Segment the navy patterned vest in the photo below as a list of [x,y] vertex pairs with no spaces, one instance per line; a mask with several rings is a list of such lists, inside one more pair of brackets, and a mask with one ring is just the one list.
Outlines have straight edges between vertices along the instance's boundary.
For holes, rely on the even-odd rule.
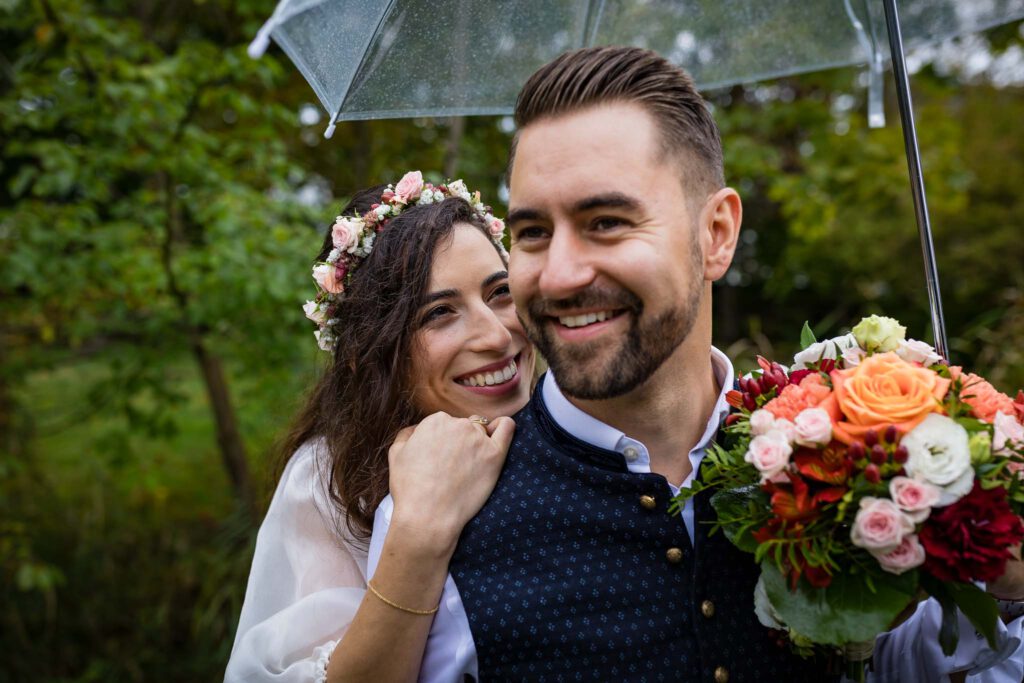
[[622,455],[594,447],[572,437],[554,423],[537,390],[528,405],[514,417],[517,427],[504,469],[488,502],[463,532],[449,568],[465,606],[477,651],[481,681],[568,680],[605,681],[827,681],[822,662],[798,658],[757,620],[753,610],[753,592],[759,572],[750,555],[735,549],[721,533],[708,537],[713,512],[704,493],[695,499],[696,554],[680,516],[666,514],[671,491],[662,475],[629,473]]

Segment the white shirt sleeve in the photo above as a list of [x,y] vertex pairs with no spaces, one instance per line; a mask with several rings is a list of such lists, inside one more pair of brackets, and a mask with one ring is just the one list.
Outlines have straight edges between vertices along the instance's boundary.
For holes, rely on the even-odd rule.
[[958,647],[952,656],[947,657],[942,653],[939,638],[942,615],[941,607],[935,599],[921,601],[913,616],[897,628],[877,638],[874,656],[874,673],[868,679],[875,683],[890,683],[926,681],[946,682],[950,672],[968,671],[967,683],[1019,683],[1024,677],[1024,647],[1021,643],[1023,618],[1015,620],[1006,626],[1000,621],[996,626],[1008,637],[1006,651],[993,653],[984,638],[978,634],[964,615],[960,614]]
[[[449,573],[446,578],[438,610],[433,620],[427,641],[418,679],[420,683],[460,683],[467,676],[474,680],[478,679],[478,666],[477,655],[465,608],[452,577]],[[389,494],[382,502],[376,511],[368,561],[368,577],[372,577],[378,564],[393,512],[393,500]]]
[[297,451],[285,469],[258,534],[254,557],[232,652],[225,675],[225,682],[322,683],[326,678],[326,666],[332,651],[353,619],[365,593],[366,554],[349,534],[329,498],[319,470],[316,445],[308,444]]

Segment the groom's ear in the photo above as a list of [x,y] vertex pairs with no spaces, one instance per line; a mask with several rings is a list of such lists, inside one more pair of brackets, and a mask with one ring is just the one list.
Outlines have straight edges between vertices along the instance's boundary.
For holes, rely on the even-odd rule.
[[734,256],[742,219],[742,202],[737,192],[733,188],[726,187],[717,191],[709,197],[700,213],[699,220],[700,239],[703,249],[704,279],[709,282],[718,280],[726,274]]

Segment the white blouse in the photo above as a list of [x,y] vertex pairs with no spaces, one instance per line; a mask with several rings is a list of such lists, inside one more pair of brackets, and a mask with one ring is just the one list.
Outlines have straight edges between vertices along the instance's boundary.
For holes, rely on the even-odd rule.
[[293,455],[284,471],[260,529],[237,632],[225,677],[225,682],[324,683],[328,659],[354,617],[366,591],[366,549],[353,538],[329,498],[326,479],[327,449],[308,442]]

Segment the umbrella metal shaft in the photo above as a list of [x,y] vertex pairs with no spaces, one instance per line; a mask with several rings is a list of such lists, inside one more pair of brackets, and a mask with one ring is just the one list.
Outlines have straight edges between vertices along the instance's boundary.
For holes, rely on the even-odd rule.
[[898,102],[916,218],[922,248],[935,347],[938,353],[948,360],[949,356],[933,241],[927,205],[918,144],[913,114],[912,103],[896,0],[883,0]]

